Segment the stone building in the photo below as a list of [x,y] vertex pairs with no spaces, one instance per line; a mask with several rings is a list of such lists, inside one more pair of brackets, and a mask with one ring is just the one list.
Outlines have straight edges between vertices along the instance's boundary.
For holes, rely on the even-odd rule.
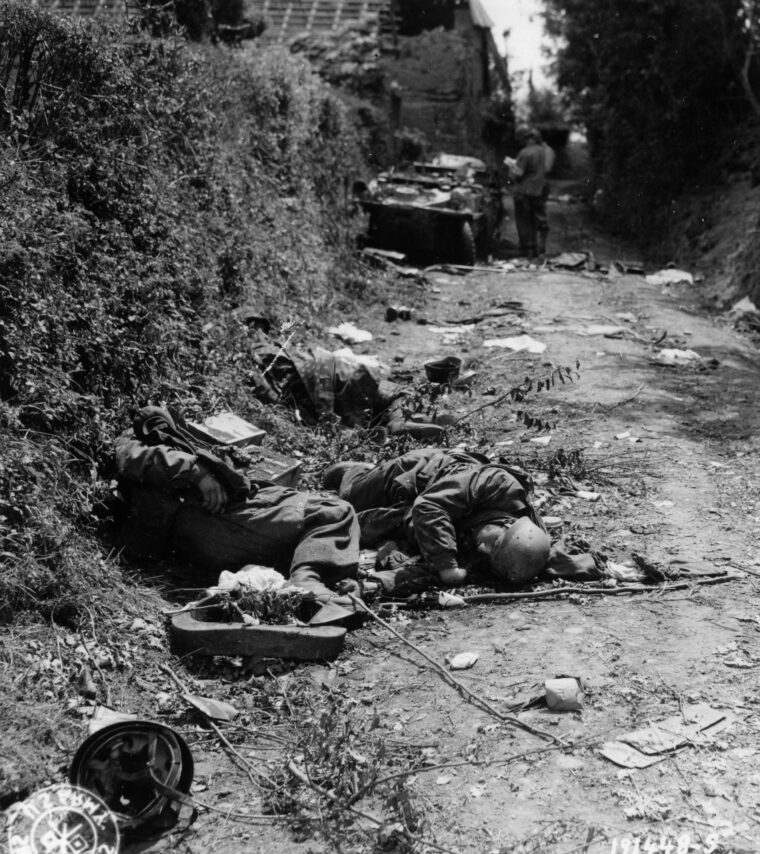
[[[360,77],[370,63],[382,71],[384,87],[366,96],[385,111],[392,137],[407,131],[423,135],[431,150],[484,156],[486,147],[483,141],[483,107],[496,85],[509,94],[509,80],[504,58],[499,55],[492,34],[492,22],[479,0],[255,0],[253,7],[269,24],[259,42],[292,46],[319,45],[319,50],[305,50],[311,60],[341,64],[347,75]],[[376,46],[367,55],[367,31],[358,28],[361,38],[353,42],[347,36],[357,21],[375,21]],[[362,46],[352,54],[352,44]],[[349,80],[331,79],[339,85]]]

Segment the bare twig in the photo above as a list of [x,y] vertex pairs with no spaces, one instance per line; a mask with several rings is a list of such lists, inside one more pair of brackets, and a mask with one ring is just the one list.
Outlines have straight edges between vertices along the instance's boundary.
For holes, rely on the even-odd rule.
[[651,342],[633,330],[626,326],[613,319],[603,315],[603,319],[608,322],[613,324],[625,332],[629,333],[633,337],[639,341],[645,344],[649,344]]
[[366,784],[349,799],[349,803],[353,803],[360,799],[365,793],[381,784],[392,780],[437,770],[467,766],[480,767],[510,764],[523,758],[561,749],[559,745],[552,745],[523,752],[512,756],[499,759],[479,760],[467,760],[429,765],[402,770],[374,780]]
[[320,795],[326,798],[339,807],[348,811],[357,816],[369,821],[377,826],[381,826],[384,822],[376,817],[341,802],[337,795],[323,788],[313,781],[309,777],[305,770],[300,769],[292,759],[288,763],[288,769],[292,775]]
[[734,574],[714,577],[695,579],[688,581],[660,586],[644,585],[630,585],[623,587],[602,588],[598,587],[563,587],[520,593],[489,593],[463,597],[466,603],[476,603],[507,601],[518,599],[546,598],[568,593],[600,595],[614,595],[639,592],[660,593],[689,588],[695,585],[704,585],[720,583],[738,579]]
[[612,409],[630,402],[636,398],[644,388],[645,384],[641,383],[633,394],[614,403],[610,404],[599,404],[603,409],[610,410]]
[[420,655],[432,665],[438,672],[466,698],[487,711],[499,720],[565,747],[570,746],[566,741],[550,733],[531,726],[512,715],[507,715],[501,712],[450,674],[442,665],[413,643],[405,638],[391,626],[367,607],[360,599],[349,593],[349,597],[355,604],[363,609],[371,618]]

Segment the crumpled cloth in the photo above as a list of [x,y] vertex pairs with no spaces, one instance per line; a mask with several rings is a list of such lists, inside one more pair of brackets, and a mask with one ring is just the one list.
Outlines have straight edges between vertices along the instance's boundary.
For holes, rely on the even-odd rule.
[[265,592],[278,590],[286,583],[286,578],[274,569],[254,564],[248,564],[236,572],[225,571],[221,572],[216,586],[207,589],[206,594],[211,595],[226,592],[242,591],[249,592]]

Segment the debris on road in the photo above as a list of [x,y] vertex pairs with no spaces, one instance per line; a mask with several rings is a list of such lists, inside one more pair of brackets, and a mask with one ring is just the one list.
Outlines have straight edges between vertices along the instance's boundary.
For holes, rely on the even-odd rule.
[[667,268],[645,276],[646,283],[656,285],[667,285],[683,283],[694,284],[694,278],[692,274],[686,271],[672,268]]
[[445,608],[466,607],[467,603],[463,597],[444,591],[440,591],[437,600],[440,607]]
[[545,435],[547,436],[533,437],[528,441],[534,444],[541,445],[545,446],[549,444],[551,440],[551,435]]
[[672,716],[648,727],[619,736],[615,741],[605,742],[599,752],[603,757],[618,765],[627,768],[644,768],[662,761],[670,757],[676,752],[691,744],[703,744],[705,740],[729,727],[734,721],[733,715],[728,712],[715,710],[704,704],[683,705],[680,714]]
[[331,334],[350,344],[366,343],[372,340],[373,336],[371,332],[358,328],[353,323],[345,322],[335,327],[328,327],[326,331]]
[[516,352],[525,351],[536,354],[542,354],[546,349],[547,345],[532,338],[526,334],[506,338],[490,339],[483,340],[483,347],[495,347],[512,350]]
[[386,309],[385,318],[386,322],[392,322],[396,320],[409,321],[413,318],[414,311],[410,306],[390,305]]
[[186,693],[182,693],[182,698],[185,702],[209,719],[230,722],[234,720],[239,714],[239,710],[232,705],[215,699]]
[[554,257],[550,259],[553,266],[572,270],[577,269],[585,265],[588,259],[588,253],[582,252],[566,252]]
[[609,325],[593,324],[583,327],[576,327],[571,330],[580,336],[602,336],[608,338],[622,338],[625,330],[622,326],[616,325]]
[[626,274],[638,274],[643,275],[645,271],[644,263],[639,261],[619,260],[612,261],[611,268],[616,269],[619,273]]
[[731,307],[727,312],[730,314],[758,313],[758,308],[748,296],[745,296]]
[[285,584],[285,577],[272,568],[249,564],[235,572],[225,571],[221,572],[216,586],[208,588],[206,592],[209,596],[224,592],[255,591],[259,592],[277,590]]
[[667,348],[658,352],[654,360],[662,364],[670,366],[684,365],[698,363],[703,361],[703,357],[693,350],[673,349]]
[[601,493],[585,490],[577,490],[574,494],[575,497],[592,502],[598,501],[601,497]]
[[447,356],[440,359],[425,362],[424,367],[425,373],[428,379],[432,382],[442,384],[450,383],[458,377],[463,363],[463,358],[456,356]]
[[475,665],[479,658],[479,653],[473,652],[464,652],[453,656],[449,661],[449,666],[451,670],[460,670],[469,669]]
[[546,680],[544,684],[546,704],[549,709],[555,711],[580,711],[584,705],[584,692],[582,680],[575,677],[558,677],[553,679]]

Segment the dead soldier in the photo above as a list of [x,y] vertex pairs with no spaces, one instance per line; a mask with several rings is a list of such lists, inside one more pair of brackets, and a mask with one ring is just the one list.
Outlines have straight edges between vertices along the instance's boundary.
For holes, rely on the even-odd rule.
[[121,487],[131,508],[123,532],[125,549],[135,556],[157,557],[171,552],[206,571],[237,570],[250,563],[273,567],[289,578],[287,584],[312,592],[319,602],[352,603],[338,599],[333,587],[340,581],[356,577],[359,554],[359,528],[354,509],[344,500],[306,493],[264,482],[254,483],[222,459],[209,452],[174,421],[169,412],[157,407],[144,407],[135,418],[132,429],[117,439],[115,451]]
[[380,549],[377,577],[385,591],[404,595],[437,583],[448,587],[467,581],[469,568],[475,574],[484,569],[494,582],[515,585],[531,583],[545,569],[556,575],[580,575],[594,570],[592,555],[569,555],[559,546],[553,547],[542,520],[529,501],[530,478],[521,470],[490,461],[486,456],[469,452],[428,448],[411,451],[392,460],[375,465],[353,462],[335,463],[324,472],[323,484],[353,505],[358,514],[362,532],[362,546],[373,547],[389,540],[406,539],[409,554],[420,553],[422,567],[389,545]]

